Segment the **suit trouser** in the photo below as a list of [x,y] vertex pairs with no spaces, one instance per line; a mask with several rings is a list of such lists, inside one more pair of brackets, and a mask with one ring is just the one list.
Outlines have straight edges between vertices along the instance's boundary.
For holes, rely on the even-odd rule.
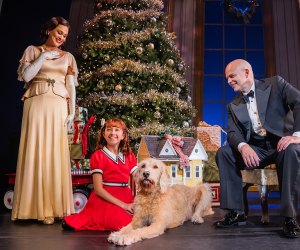
[[[250,145],[252,149],[256,152],[261,161],[258,168],[262,168],[275,162],[279,181],[281,200],[280,198],[281,211],[281,215],[287,217],[296,217],[299,198],[300,180],[300,144],[290,144],[286,149],[278,153],[275,148],[269,149],[260,148],[253,145]],[[247,169],[239,152],[234,150],[229,146],[223,146],[217,151],[216,160],[219,169],[220,179],[220,207],[223,209],[233,209],[242,211],[244,210],[243,203],[242,179],[240,170]]]

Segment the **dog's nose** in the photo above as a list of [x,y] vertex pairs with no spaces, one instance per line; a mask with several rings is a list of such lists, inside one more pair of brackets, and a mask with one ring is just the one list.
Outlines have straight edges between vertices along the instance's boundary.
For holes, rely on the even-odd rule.
[[148,178],[150,174],[150,172],[148,171],[144,172],[143,171],[143,176],[146,178]]

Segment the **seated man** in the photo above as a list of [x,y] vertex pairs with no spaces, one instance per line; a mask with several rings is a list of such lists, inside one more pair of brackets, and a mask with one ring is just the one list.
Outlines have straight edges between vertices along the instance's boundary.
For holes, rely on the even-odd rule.
[[217,228],[226,228],[238,225],[246,225],[246,219],[243,206],[242,179],[240,169],[246,169],[263,168],[272,163],[276,163],[281,195],[281,214],[284,218],[283,229],[283,233],[285,237],[295,238],[300,236],[300,229],[296,220],[300,186],[300,92],[295,88],[279,76],[272,77],[262,80],[255,80],[251,66],[246,60],[238,59],[229,63],[224,71],[229,84],[238,94],[228,106],[228,133],[227,135],[229,146],[224,146],[219,149],[216,156],[216,161],[219,168],[221,191],[221,208],[227,210],[228,212],[223,219],[215,223]]

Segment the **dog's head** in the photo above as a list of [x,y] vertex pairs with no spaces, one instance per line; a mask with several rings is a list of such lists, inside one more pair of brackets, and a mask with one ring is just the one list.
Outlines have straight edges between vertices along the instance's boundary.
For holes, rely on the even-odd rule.
[[170,177],[166,169],[166,165],[163,162],[156,159],[151,158],[147,158],[139,163],[138,166],[138,170],[136,173],[135,177],[135,181],[137,189],[137,192],[143,191],[144,192],[153,192],[155,189],[160,191],[162,193],[166,192],[169,182]]

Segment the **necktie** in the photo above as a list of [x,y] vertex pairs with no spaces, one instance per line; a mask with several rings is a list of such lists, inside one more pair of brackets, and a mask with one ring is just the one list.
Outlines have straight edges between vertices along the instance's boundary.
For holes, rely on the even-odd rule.
[[243,96],[243,98],[246,104],[247,103],[249,102],[249,97],[253,97],[252,98],[254,97],[254,92],[252,89],[248,94]]

